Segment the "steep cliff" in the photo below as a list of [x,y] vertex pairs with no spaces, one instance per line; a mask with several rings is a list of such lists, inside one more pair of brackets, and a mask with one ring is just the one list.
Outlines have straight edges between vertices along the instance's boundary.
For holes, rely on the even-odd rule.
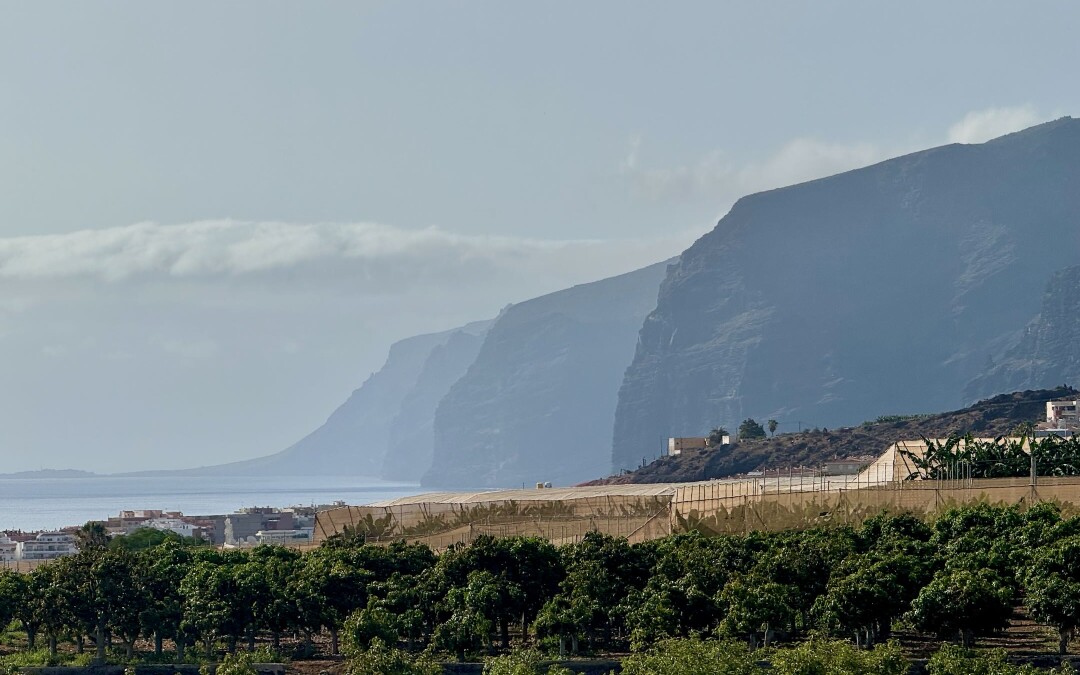
[[1015,345],[1009,348],[996,365],[991,365],[986,372],[972,381],[967,390],[968,396],[981,396],[987,393],[1010,389],[1030,389],[1064,382],[1073,383],[1080,382],[1080,266],[1074,266],[1054,274],[1048,283],[1043,297],[1040,313],[1025,329]]
[[657,290],[668,263],[661,263],[625,275],[578,286],[509,307],[490,329],[475,362],[440,402],[435,415],[434,460],[422,483],[435,486],[507,486],[544,480],[567,484],[606,473],[610,460],[610,434],[619,382],[633,355],[637,331],[647,313],[655,307]]
[[455,382],[461,378],[477,357],[491,321],[471,325],[453,333],[446,343],[435,347],[428,356],[414,385],[402,401],[398,412],[390,425],[388,447],[380,475],[387,480],[418,481],[431,465],[434,451],[434,419],[437,406]]
[[406,397],[413,391],[432,352],[450,341],[462,328],[448,331],[411,337],[393,344],[381,369],[371,375],[329,417],[325,423],[288,448],[272,455],[247,461],[187,471],[183,473],[216,473],[227,472],[238,475],[348,475],[376,477],[380,475],[390,439],[392,422],[398,414]]
[[948,145],[827,178],[743,198],[671,268],[661,287],[656,308],[643,323],[635,356],[620,389],[614,429],[613,468],[631,468],[655,454],[659,441],[668,435],[699,435],[717,424],[733,428],[747,416],[806,426],[839,427],[890,412],[900,413],[957,408],[965,402],[965,387],[1033,316],[1032,298],[1037,298],[1051,273],[1076,263],[1080,246],[1080,121],[1065,118],[979,145]]

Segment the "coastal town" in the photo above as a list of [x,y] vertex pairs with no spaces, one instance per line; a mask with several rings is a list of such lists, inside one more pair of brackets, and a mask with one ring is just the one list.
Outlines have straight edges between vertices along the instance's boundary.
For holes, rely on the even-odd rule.
[[[330,504],[286,507],[246,507],[229,514],[187,515],[181,512],[155,509],[125,510],[102,521],[90,521],[90,525],[99,523],[110,537],[128,535],[145,528],[167,532],[222,548],[243,548],[264,544],[295,545],[311,543],[317,511],[344,506],[344,501]],[[29,569],[42,562],[77,553],[77,532],[84,524],[64,526],[56,531],[25,532],[20,530],[0,530],[0,564],[13,569]]]

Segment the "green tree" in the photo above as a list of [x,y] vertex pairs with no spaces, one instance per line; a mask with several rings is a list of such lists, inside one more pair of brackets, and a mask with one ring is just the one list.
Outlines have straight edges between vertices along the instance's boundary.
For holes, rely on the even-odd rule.
[[434,620],[433,600],[425,575],[407,575],[395,572],[386,582],[376,582],[372,584],[372,598],[369,602],[369,607],[373,605],[386,610],[393,619],[399,637],[406,639],[408,651],[412,652],[415,648],[417,640],[421,638],[427,625]]
[[58,640],[65,630],[74,625],[74,618],[70,610],[74,601],[75,589],[66,580],[70,558],[62,558],[50,564],[38,567],[29,575],[25,623],[29,643],[32,647],[35,643],[35,638],[39,631],[43,633],[48,643],[48,650],[51,657],[56,657]]
[[560,657],[565,656],[569,652],[574,654],[578,652],[579,641],[583,639],[590,627],[591,614],[580,605],[574,605],[568,596],[561,594],[548,601],[540,610],[534,624],[534,629],[541,645],[552,650],[557,647]]
[[696,633],[708,634],[716,629],[724,614],[724,609],[719,601],[719,594],[732,574],[749,571],[754,557],[742,541],[733,537],[707,537],[695,532],[671,536],[650,545],[655,560],[643,596],[629,595],[627,621],[636,642],[652,642],[663,637],[686,637]]
[[659,641],[679,636],[676,603],[670,590],[661,586],[647,586],[644,591],[633,590],[627,599],[627,622],[630,629],[631,649],[639,651]]
[[104,548],[108,546],[110,540],[108,532],[104,525],[98,521],[88,521],[76,531],[76,546],[80,551],[98,548]]
[[936,575],[930,583],[921,590],[913,602],[911,611],[907,615],[908,619],[916,629],[935,633],[943,639],[959,635],[964,646],[969,647],[973,645],[975,636],[987,634],[1005,628],[1008,624],[1012,611],[1013,589],[997,573],[989,569],[969,569],[956,568],[944,570]]
[[193,563],[182,580],[179,588],[183,603],[183,618],[181,629],[186,635],[203,642],[206,658],[212,658],[215,641],[232,630],[232,604],[236,602],[235,581],[227,565],[201,559]]
[[721,426],[712,429],[709,433],[707,439],[709,447],[718,447],[723,444],[725,436],[729,436],[729,431],[725,428]]
[[857,646],[871,646],[881,638],[887,638],[891,632],[892,621],[903,613],[910,603],[904,580],[912,578],[912,574],[908,567],[913,564],[909,557],[901,555],[864,554],[847,558],[831,575],[825,592],[816,599],[812,610],[820,626],[833,635],[854,637]]
[[766,433],[761,424],[757,422],[752,418],[748,418],[740,424],[738,431],[738,438],[743,441],[748,440],[761,439],[766,437]]
[[796,589],[760,577],[746,576],[733,578],[724,588],[721,594],[721,601],[728,607],[727,612],[718,629],[722,635],[732,637],[744,637],[752,648],[757,648],[759,641],[767,647],[771,644],[775,631],[792,629],[795,615],[793,604]]
[[263,580],[267,585],[263,601],[257,608],[256,620],[259,627],[270,632],[274,651],[280,652],[280,639],[282,634],[297,627],[300,622],[299,603],[292,591],[294,587],[290,582],[296,576],[301,564],[300,556],[293,551],[282,547],[276,547],[280,554],[261,558]]
[[1026,602],[1036,620],[1054,627],[1058,631],[1060,654],[1066,654],[1070,640],[1080,625],[1080,537],[1071,537],[1039,550],[1025,574]]
[[23,575],[6,569],[0,569],[0,631],[7,627],[12,621],[20,615],[22,606],[25,602],[26,586]]
[[149,601],[139,560],[130,552],[123,550],[105,550],[92,555],[87,577],[91,582],[84,590],[88,595],[97,628],[95,639],[98,650],[97,659],[100,664],[104,662],[104,647],[107,635],[119,636],[128,658],[134,657],[134,645],[141,633],[140,613]]
[[517,560],[520,556],[511,549],[512,539],[499,539],[489,536],[479,536],[467,547],[452,549],[441,555],[435,567],[447,588],[469,588],[469,606],[480,613],[499,630],[501,644],[504,649],[509,647],[509,624],[521,619],[526,610],[537,611],[547,598],[542,596],[527,602],[525,585],[528,581],[527,560]]
[[[354,554],[356,549],[345,546],[324,546],[305,554],[296,572],[289,580],[288,595],[296,601],[297,619],[306,636],[325,627],[330,631],[332,652],[337,655],[340,628],[351,613],[367,605],[367,584],[374,578],[374,574],[360,566]],[[279,644],[274,645],[275,650],[279,649]]]
[[643,589],[649,577],[650,561],[645,548],[630,546],[625,540],[590,531],[579,543],[563,547],[562,552],[566,575],[560,584],[559,595],[569,608],[575,623],[590,646],[595,644],[610,646],[615,637],[626,629],[626,600],[634,591]]
[[353,655],[359,652],[366,651],[374,641],[379,641],[382,645],[397,646],[397,633],[393,616],[384,609],[377,607],[370,607],[353,612],[344,623],[343,629],[345,637],[345,651],[347,655]]
[[193,537],[184,537],[175,532],[146,527],[142,527],[126,535],[119,535],[112,537],[108,544],[109,548],[121,548],[131,551],[140,551],[154,548],[168,541],[184,546],[193,546],[202,545],[201,541]]
[[191,564],[192,558],[191,553],[175,540],[169,539],[152,549],[144,550],[140,553],[142,559],[143,581],[147,595],[146,602],[140,615],[140,621],[145,635],[153,636],[155,656],[163,653],[163,640],[172,639],[176,646],[178,661],[184,661],[187,640],[181,629],[183,617],[183,601],[180,591],[180,585]]
[[465,661],[468,655],[479,653],[488,642],[492,628],[491,624],[483,615],[476,611],[466,607],[454,612],[448,619],[437,626],[433,635],[433,643],[436,647],[456,656],[459,661]]
[[770,436],[775,436],[776,429],[778,428],[778,424],[777,420],[773,419],[769,419],[767,422],[767,426],[768,430]]
[[541,608],[558,593],[560,581],[566,576],[560,551],[551,543],[538,537],[512,537],[501,540],[509,564],[504,568],[503,577],[513,588],[509,595],[513,602],[510,608],[518,618],[523,640],[528,643],[528,630]]
[[786,601],[793,612],[791,628],[797,630],[809,626],[811,611],[816,600],[825,590],[830,576],[846,557],[854,553],[857,541],[854,531],[845,527],[783,532],[760,535],[761,545],[767,547],[759,553],[751,574],[757,578],[774,582],[790,590]]

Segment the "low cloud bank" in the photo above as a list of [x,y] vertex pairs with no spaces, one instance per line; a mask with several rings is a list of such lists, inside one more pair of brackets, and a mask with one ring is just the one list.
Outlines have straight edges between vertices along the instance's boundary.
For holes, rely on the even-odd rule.
[[231,278],[287,272],[319,276],[345,274],[386,290],[386,282],[403,283],[411,280],[480,281],[492,274],[564,274],[575,281],[628,271],[681,251],[694,238],[691,232],[660,239],[614,240],[556,240],[457,234],[433,227],[415,231],[377,223],[316,224],[219,220],[172,225],[145,223],[51,235],[0,239],[0,278],[25,281],[87,279],[113,283],[144,278],[182,279]]

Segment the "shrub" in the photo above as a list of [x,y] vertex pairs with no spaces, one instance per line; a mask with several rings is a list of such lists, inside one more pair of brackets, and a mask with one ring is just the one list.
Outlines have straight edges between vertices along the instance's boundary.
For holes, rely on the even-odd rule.
[[483,675],[572,675],[572,671],[558,664],[552,664],[545,668],[543,664],[545,659],[540,652],[532,649],[516,649],[503,656],[486,658],[484,662]]
[[[215,675],[257,675],[256,671],[253,664],[257,662],[253,654],[245,652],[238,652],[230,654],[226,654],[222,660],[218,663],[216,670]],[[200,668],[201,674],[204,668]]]
[[1066,675],[1076,672],[1066,665],[1050,671],[1043,671],[1031,665],[1015,665],[1008,663],[1005,650],[998,649],[982,652],[978,652],[955,645],[946,644],[928,660],[927,668],[929,675]]
[[662,641],[647,652],[631,655],[623,661],[622,675],[713,675],[717,673],[728,675],[754,675],[760,672],[747,646],[733,641],[704,641],[693,639],[673,639]]
[[815,675],[819,674],[838,675],[907,675],[910,666],[897,643],[891,642],[871,650],[863,650],[846,641],[813,640],[793,647],[775,650],[770,659],[772,663],[771,672],[780,675]]
[[366,650],[353,653],[347,661],[346,669],[347,675],[441,675],[443,671],[426,653],[414,658],[404,651],[387,645],[378,638],[374,638],[369,644]]

